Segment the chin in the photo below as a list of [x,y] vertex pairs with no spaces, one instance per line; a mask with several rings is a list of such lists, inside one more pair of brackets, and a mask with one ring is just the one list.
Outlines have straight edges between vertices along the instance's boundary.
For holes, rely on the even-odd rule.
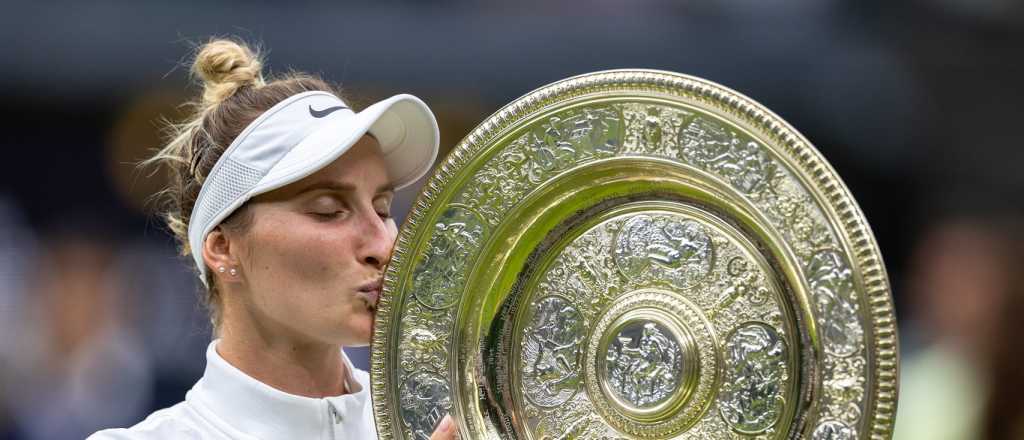
[[361,347],[370,345],[373,335],[373,331],[372,320],[370,325],[355,328],[349,327],[344,329],[343,346],[350,347]]

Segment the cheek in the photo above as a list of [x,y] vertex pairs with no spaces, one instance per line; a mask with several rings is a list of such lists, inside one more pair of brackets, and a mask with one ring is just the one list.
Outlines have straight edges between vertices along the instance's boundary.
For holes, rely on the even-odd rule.
[[255,231],[252,249],[252,268],[258,280],[275,284],[284,284],[293,286],[307,286],[335,278],[346,267],[344,263],[346,255],[351,254],[350,245],[353,241],[348,231],[341,228],[325,228],[293,221],[287,222],[267,222],[266,226],[259,231]]

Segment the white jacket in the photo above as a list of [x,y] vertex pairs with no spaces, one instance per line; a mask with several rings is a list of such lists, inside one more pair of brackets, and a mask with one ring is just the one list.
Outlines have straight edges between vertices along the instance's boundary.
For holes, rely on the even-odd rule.
[[155,412],[132,428],[103,430],[90,436],[88,440],[139,439],[264,439],[346,439],[377,439],[369,391],[369,377],[365,371],[355,369],[346,355],[342,356],[351,374],[346,385],[354,393],[324,398],[311,398],[289,394],[271,387],[247,375],[228,363],[216,352],[216,339],[207,348],[207,365],[203,376],[186,395],[185,401]]

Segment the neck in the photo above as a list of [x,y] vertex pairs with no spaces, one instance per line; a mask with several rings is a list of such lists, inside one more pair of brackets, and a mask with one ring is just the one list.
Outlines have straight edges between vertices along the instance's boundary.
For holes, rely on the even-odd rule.
[[302,341],[241,323],[237,320],[225,320],[220,331],[220,341],[215,349],[229,363],[251,377],[286,393],[317,398],[345,394],[349,392],[346,379],[351,375],[342,359],[341,347],[337,345]]

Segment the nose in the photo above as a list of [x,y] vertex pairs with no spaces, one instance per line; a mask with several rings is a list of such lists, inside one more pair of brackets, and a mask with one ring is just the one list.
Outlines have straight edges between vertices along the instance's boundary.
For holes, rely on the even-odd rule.
[[386,220],[381,218],[374,213],[373,215],[368,215],[358,239],[361,241],[358,257],[361,262],[378,270],[383,270],[389,261],[393,247],[395,238],[395,234]]

